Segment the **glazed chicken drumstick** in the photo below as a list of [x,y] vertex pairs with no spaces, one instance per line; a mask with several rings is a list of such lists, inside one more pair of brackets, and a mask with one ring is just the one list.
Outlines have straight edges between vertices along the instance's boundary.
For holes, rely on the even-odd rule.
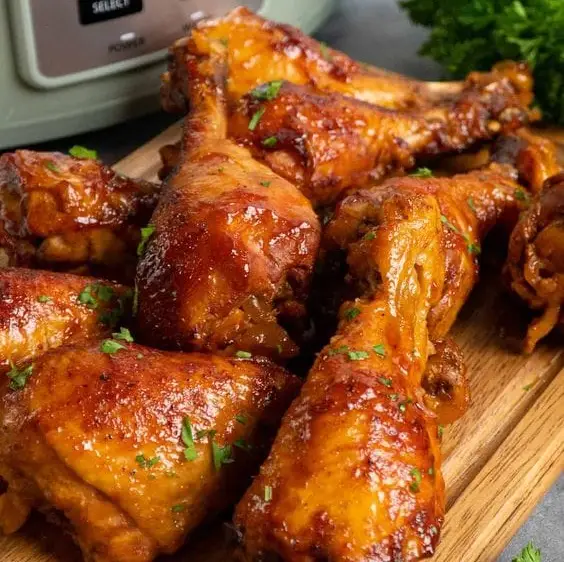
[[189,36],[178,41],[170,48],[169,69],[163,77],[162,98],[165,109],[172,111],[184,111],[186,107],[188,78],[186,70],[186,60],[190,52],[209,56],[224,46],[228,47],[228,67],[227,94],[231,100],[236,100],[255,87],[266,82],[283,79],[296,84],[311,85],[320,91],[339,93],[383,107],[396,110],[416,109],[429,106],[460,91],[460,83],[427,83],[409,79],[391,72],[385,72],[353,60],[341,52],[329,48],[304,34],[296,28],[266,20],[240,6],[225,17],[201,22],[191,31]]
[[76,158],[59,153],[43,153],[20,150],[0,156],[0,209],[2,220],[0,231],[0,247],[4,265],[54,268],[99,274],[124,281],[132,281],[137,258],[136,253],[140,227],[146,224],[157,202],[159,186],[142,180],[133,180],[120,176],[97,160]]
[[397,178],[349,196],[340,203],[326,233],[328,245],[348,250],[349,271],[363,296],[342,306],[340,323],[335,336],[318,357],[299,396],[287,412],[268,459],[236,510],[235,523],[241,534],[246,560],[322,561],[413,561],[433,554],[444,514],[444,491],[435,412],[436,398],[421,386],[432,344],[444,338],[477,278],[477,257],[480,242],[493,225],[500,222],[515,223],[520,207],[516,168],[510,165],[493,163],[487,169],[445,179]]
[[266,451],[265,447],[298,387],[297,379],[265,360],[226,359],[209,355],[160,352],[121,340],[105,340],[82,346],[74,346],[49,352],[34,362],[33,371],[24,388],[3,389],[0,405],[0,531],[12,533],[23,524],[32,508],[54,513],[65,522],[81,549],[86,562],[150,562],[160,553],[172,553],[180,547],[188,533],[205,520],[230,506],[239,496]]
[[227,124],[223,85],[224,53],[216,57],[199,59],[193,56],[188,63],[192,110],[185,124],[181,165],[163,188],[163,193],[152,219],[150,229],[153,233],[138,266],[137,277],[139,330],[145,342],[171,348],[233,352],[237,350],[277,357],[288,357],[296,354],[297,348],[287,330],[301,322],[305,315],[305,300],[319,242],[320,225],[311,205],[298,189],[252,158],[247,150],[226,139]]

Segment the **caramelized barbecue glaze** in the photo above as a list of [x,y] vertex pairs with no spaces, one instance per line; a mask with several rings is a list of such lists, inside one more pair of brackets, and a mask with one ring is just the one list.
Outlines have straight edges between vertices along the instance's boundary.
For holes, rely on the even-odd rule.
[[[394,112],[337,94],[322,94],[309,87],[284,83],[276,96],[269,100],[260,99],[256,89],[243,97],[230,120],[230,135],[238,142],[250,146],[255,156],[264,161],[277,173],[299,186],[315,206],[335,203],[348,188],[361,186],[390,174],[412,168],[420,157],[461,150],[481,141],[493,138],[501,131],[513,131],[529,119],[528,105],[531,100],[531,91],[522,85],[530,83],[530,73],[521,65],[502,63],[490,73],[470,75],[459,95],[451,102],[420,112]],[[258,111],[263,112],[256,126],[249,125]]]
[[[5,245],[4,250],[10,256],[9,265],[24,265],[32,263],[42,266],[74,268],[90,264],[98,272],[123,279],[131,278],[136,259],[136,248],[139,241],[139,226],[145,224],[156,204],[158,193],[157,186],[149,182],[124,178],[96,160],[76,158],[59,153],[43,153],[22,150],[0,156],[0,214],[7,238],[13,242]],[[25,254],[29,259],[17,259],[21,252],[11,250],[14,244],[24,242],[34,249]]]
[[[326,231],[326,244],[348,250],[349,270],[364,296],[343,305],[338,332],[318,357],[301,392],[286,415],[268,460],[237,508],[235,522],[241,532],[247,560],[281,559],[287,561],[341,560],[349,562],[394,560],[413,561],[433,554],[444,512],[444,488],[441,474],[436,415],[456,419],[468,405],[464,381],[457,381],[432,365],[426,375],[428,396],[422,385],[431,342],[443,339],[477,278],[477,247],[489,228],[499,221],[516,217],[519,210],[515,169],[508,165],[492,164],[488,169],[446,179],[396,178],[343,199]],[[443,395],[437,382],[461,385]],[[447,357],[445,350],[439,350],[443,362]]]
[[118,322],[129,315],[131,291],[125,287],[103,280],[66,274],[16,268],[0,268],[0,374],[2,378],[10,362],[18,365],[34,358],[46,351],[60,346],[98,338],[108,335]]
[[304,34],[296,28],[266,20],[244,8],[237,8],[225,17],[199,23],[190,33],[189,37],[178,40],[170,49],[169,70],[162,77],[162,104],[168,111],[184,111],[186,107],[188,78],[186,62],[191,54],[210,55],[228,46],[228,71],[227,92],[230,99],[237,99],[253,88],[268,81],[282,79],[297,84],[309,84],[322,91],[336,92],[386,108],[404,110],[425,107],[458,91],[460,86],[456,83],[426,83],[413,80],[354,61],[343,53],[329,48]]
[[563,322],[561,310],[564,298],[564,173],[560,173],[547,180],[541,192],[529,202],[530,206],[523,214],[511,235],[505,270],[505,274],[511,289],[533,309],[541,312],[540,316],[531,323],[524,342],[524,349],[528,354],[533,351],[538,341],[548,334],[557,325]]
[[[87,562],[150,562],[160,552],[170,553],[179,548],[187,534],[202,521],[229,506],[244,488],[282,414],[297,391],[297,380],[267,361],[229,360],[208,355],[161,352],[121,341],[125,348],[111,355],[99,351],[99,342],[86,347],[70,347],[46,354],[34,363],[33,372],[24,390],[5,391],[0,403],[0,473],[8,489],[0,498],[0,530],[12,533],[24,522],[31,508],[56,511],[65,516]],[[185,455],[188,426],[193,440],[190,459]]]
[[221,76],[216,74],[223,68],[219,61],[192,58],[189,65],[192,109],[185,126],[181,165],[165,186],[161,199],[151,221],[154,233],[138,266],[137,279],[139,294],[139,328],[144,340],[154,345],[175,348],[232,352],[239,350],[284,357],[296,355],[297,347],[282,326],[298,323],[305,315],[304,303],[318,247],[320,232],[319,222],[309,202],[294,186],[277,176],[267,167],[253,160],[249,152],[226,139],[226,119]]

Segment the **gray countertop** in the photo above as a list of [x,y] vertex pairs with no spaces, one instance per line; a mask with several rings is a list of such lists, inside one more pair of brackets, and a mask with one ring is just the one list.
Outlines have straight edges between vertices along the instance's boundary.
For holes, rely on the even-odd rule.
[[[430,80],[441,78],[442,74],[441,68],[432,61],[418,57],[417,51],[426,34],[424,30],[411,26],[404,14],[399,10],[394,0],[341,0],[334,14],[318,32],[318,38],[360,60],[420,78]],[[510,562],[529,540],[533,540],[543,553],[543,562],[564,562],[564,477],[560,477],[517,534],[500,557],[497,562]],[[115,162],[151,138],[173,122],[173,118],[163,114],[155,114],[101,131],[43,144],[36,148],[43,150],[66,150],[75,143],[97,149],[101,158],[108,163]],[[461,559],[451,562],[464,562],[463,553]],[[494,562],[485,559],[481,562]]]

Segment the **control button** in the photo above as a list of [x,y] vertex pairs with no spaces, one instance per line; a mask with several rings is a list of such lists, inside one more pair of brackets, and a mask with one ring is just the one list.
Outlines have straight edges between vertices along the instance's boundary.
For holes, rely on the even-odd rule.
[[140,12],[143,10],[143,0],[78,0],[80,22],[83,26],[104,21]]

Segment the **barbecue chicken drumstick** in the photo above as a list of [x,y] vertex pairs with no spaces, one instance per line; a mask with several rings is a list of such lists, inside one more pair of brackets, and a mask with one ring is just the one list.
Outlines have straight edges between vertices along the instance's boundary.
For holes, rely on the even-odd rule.
[[202,522],[235,502],[266,451],[264,447],[297,389],[297,379],[265,360],[226,359],[209,355],[163,352],[113,339],[85,346],[69,347],[45,354],[34,363],[33,373],[22,390],[5,390],[0,401],[0,474],[4,485],[0,501],[0,529],[9,534],[21,527],[31,509],[53,511],[66,520],[87,562],[149,562],[159,554],[177,551],[187,534]]
[[236,100],[258,85],[274,80],[286,80],[295,84],[311,85],[318,91],[338,93],[390,109],[407,110],[424,108],[456,94],[460,89],[460,83],[427,83],[410,79],[354,61],[342,52],[329,48],[304,34],[296,28],[266,20],[240,6],[225,17],[201,22],[186,37],[179,40],[171,47],[168,72],[163,75],[162,98],[165,109],[172,111],[186,111],[188,76],[186,70],[186,61],[190,54],[211,55],[227,45],[229,75],[227,83],[227,94],[231,100]]
[[422,385],[432,341],[442,341],[476,280],[478,243],[495,222],[515,220],[519,210],[515,169],[509,165],[492,164],[488,169],[444,179],[396,178],[343,199],[327,229],[327,245],[348,250],[349,271],[363,296],[343,305],[336,335],[318,357],[299,396],[288,411],[266,463],[235,511],[235,523],[240,531],[247,560],[268,560],[270,555],[288,561],[413,561],[433,554],[444,512],[444,493],[437,428],[441,397],[430,384],[427,394]]
[[154,345],[175,348],[232,352],[241,350],[279,357],[293,356],[298,349],[284,327],[298,323],[306,316],[304,303],[319,243],[320,225],[309,201],[292,185],[252,158],[247,150],[226,139],[227,122],[221,72],[224,66],[218,58],[191,59],[186,63],[190,73],[191,102],[192,110],[186,121],[183,144],[182,163],[167,183],[150,224],[154,232],[138,265],[137,280],[139,300],[138,325],[144,341]]
[[0,156],[0,210],[2,221],[0,232],[0,244],[2,248],[3,265],[44,267],[88,272],[122,280],[132,280],[136,262],[136,250],[139,240],[139,230],[148,220],[157,202],[158,186],[149,182],[124,178],[96,160],[76,158],[59,153],[43,153],[22,150]]

